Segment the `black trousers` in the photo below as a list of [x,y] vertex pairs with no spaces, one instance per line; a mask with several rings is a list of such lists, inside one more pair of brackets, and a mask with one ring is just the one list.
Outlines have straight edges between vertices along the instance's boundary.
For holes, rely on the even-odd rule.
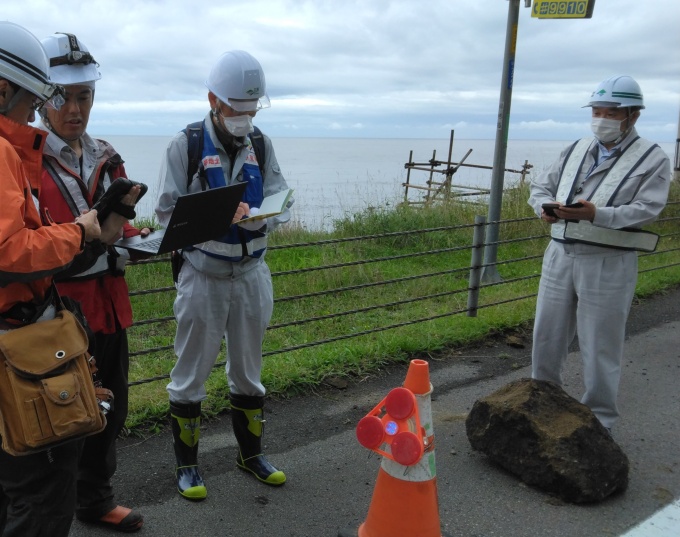
[[76,513],[79,518],[99,518],[116,507],[111,479],[117,469],[116,450],[116,439],[123,427],[128,413],[128,383],[129,355],[127,334],[124,329],[112,334],[95,333],[94,353],[98,370],[97,376],[102,382],[102,386],[112,391],[114,395],[114,409],[107,414],[107,426],[101,433],[88,437],[84,440],[78,468],[77,491],[77,509]]
[[0,537],[68,537],[76,504],[76,483],[77,467],[81,441],[76,441],[35,454],[16,457],[8,454],[0,449]]

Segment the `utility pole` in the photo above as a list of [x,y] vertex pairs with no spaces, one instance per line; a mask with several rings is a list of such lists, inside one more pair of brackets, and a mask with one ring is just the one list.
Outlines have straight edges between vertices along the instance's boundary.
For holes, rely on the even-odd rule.
[[680,183],[680,118],[679,116],[678,125],[678,131],[676,141],[675,151],[674,174],[674,180]]
[[[497,125],[488,212],[487,220],[488,224],[484,257],[484,266],[482,274],[482,283],[496,283],[502,280],[496,268],[497,253],[497,243],[499,235],[498,222],[500,218],[503,192],[508,133],[514,72],[520,0],[508,0],[509,5],[506,35],[505,51]],[[525,4],[531,4],[525,0]]]
[[[488,225],[485,244],[484,265],[481,281],[485,283],[497,283],[502,280],[496,267],[499,233],[498,228],[501,212],[506,155],[514,72],[520,0],[508,0],[509,7],[506,34],[505,50],[496,136],[487,221]],[[582,19],[591,18],[596,0],[534,0],[532,7],[532,0],[524,0],[525,7],[532,8],[532,17],[543,19]],[[676,166],[680,166],[679,159],[676,155]]]

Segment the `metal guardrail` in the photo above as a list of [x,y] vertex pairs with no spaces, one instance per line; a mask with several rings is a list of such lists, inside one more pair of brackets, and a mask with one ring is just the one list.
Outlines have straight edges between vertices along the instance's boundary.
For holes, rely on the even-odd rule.
[[[428,300],[436,300],[457,295],[467,294],[467,306],[440,313],[400,321],[321,338],[311,341],[295,341],[285,346],[265,351],[263,357],[290,352],[397,329],[414,324],[464,314],[474,318],[481,309],[495,307],[536,297],[536,292],[523,293],[481,303],[479,298],[485,296],[485,291],[498,286],[510,287],[514,283],[535,280],[537,285],[540,269],[529,275],[504,279],[498,282],[484,284],[482,280],[484,248],[490,245],[485,242],[485,232],[490,224],[483,216],[477,216],[474,224],[432,228],[294,244],[274,245],[269,250],[332,247],[339,243],[392,239],[434,233],[468,230],[474,234],[471,244],[430,250],[425,250],[331,264],[310,266],[271,273],[274,280],[283,277],[293,277],[314,271],[331,271],[352,267],[371,266],[382,262],[451,254],[470,251],[470,262],[441,271],[401,275],[391,278],[380,278],[358,284],[333,287],[306,293],[276,297],[274,306],[298,301],[331,297],[348,292],[403,284],[411,281],[445,277],[451,277],[452,287],[442,291],[405,297],[385,302],[377,301],[341,311],[330,311],[304,318],[272,322],[267,331],[282,330],[301,325],[372,312],[385,311]],[[510,266],[516,263],[527,262],[539,263],[548,237],[546,233],[542,233],[497,241],[493,245],[508,250],[513,243],[535,242],[540,254],[497,261],[496,266]],[[674,247],[672,239],[680,235],[680,216],[659,219],[659,224],[670,224],[671,230],[662,236],[660,245],[671,243],[667,249],[660,249],[653,253],[641,254],[639,258],[659,256],[664,253],[677,252],[680,248]],[[156,353],[171,353],[173,344],[140,347],[131,341],[131,360]],[[153,325],[162,326],[174,322],[174,315],[165,315],[160,317],[141,319],[134,322],[132,329]],[[173,285],[134,291],[129,296],[148,300],[147,295],[174,293]],[[510,226],[535,225],[537,219],[530,217],[497,221],[496,225]],[[131,381],[131,386],[167,379],[168,373]],[[641,269],[640,273],[652,271],[674,269],[679,263],[670,263]],[[131,267],[153,263],[169,263],[168,257],[130,263]],[[462,282],[467,273],[467,285],[455,287],[453,281]],[[217,361],[214,368],[223,367],[226,361]],[[172,331],[175,327],[166,327]]]

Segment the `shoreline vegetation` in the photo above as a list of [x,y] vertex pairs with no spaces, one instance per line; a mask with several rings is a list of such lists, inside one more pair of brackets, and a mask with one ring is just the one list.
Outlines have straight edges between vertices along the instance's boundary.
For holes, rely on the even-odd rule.
[[[506,284],[481,288],[479,309],[476,318],[461,314],[466,308],[472,228],[476,215],[487,215],[486,205],[456,198],[430,207],[401,206],[369,209],[334,222],[333,231],[309,231],[292,222],[271,235],[267,261],[274,276],[275,312],[265,338],[262,380],[270,397],[288,397],[316,391],[331,378],[353,383],[373,374],[389,364],[406,363],[415,356],[430,359],[455,359],[454,349],[480,343],[491,336],[510,331],[530,331],[535,309],[535,296],[549,226],[536,218],[528,204],[528,184],[505,189],[499,239],[510,241],[498,247],[498,270]],[[130,357],[130,400],[126,434],[144,435],[153,434],[165,426],[168,404],[165,379],[138,383],[167,375],[175,362],[172,349]],[[664,236],[659,245],[660,255],[640,255],[636,299],[642,299],[680,284],[678,237],[680,209],[680,184],[672,182],[669,204],[660,217],[667,220],[648,228]],[[131,293],[172,285],[169,262],[129,265],[126,276]],[[140,324],[128,329],[131,352],[173,344],[175,322],[164,323]],[[139,294],[131,297],[135,321],[172,316],[173,291],[153,294]],[[215,368],[206,386],[209,395],[202,408],[207,419],[228,410],[228,389],[223,366]],[[439,278],[417,278],[394,285],[360,288],[365,282],[447,271],[459,267],[462,271]],[[297,300],[282,299],[316,293],[321,289],[355,288],[359,290]],[[387,305],[367,312],[332,317],[332,312],[349,311],[371,304]],[[414,301],[405,307],[392,306],[415,292],[437,298]],[[351,265],[349,261],[358,259],[382,260],[378,263]],[[378,239],[331,242],[338,239],[368,236]],[[305,348],[303,344],[328,338],[331,342]],[[399,232],[439,228],[447,230],[411,234]],[[324,318],[318,322],[295,324],[295,319]],[[300,268],[338,266],[333,269],[304,271]],[[354,333],[359,337],[333,340],[334,336]],[[402,324],[398,329],[372,330],[376,327]],[[428,255],[410,257],[401,255],[426,251]],[[294,346],[303,347],[289,352],[276,351]],[[224,346],[217,362],[225,361]],[[460,294],[451,294],[451,288],[463,290]],[[135,225],[149,225],[143,219]],[[433,319],[411,323],[414,319]]]

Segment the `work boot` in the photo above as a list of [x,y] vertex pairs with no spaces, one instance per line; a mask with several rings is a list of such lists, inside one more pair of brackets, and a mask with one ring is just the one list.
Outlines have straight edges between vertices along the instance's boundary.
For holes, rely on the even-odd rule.
[[253,474],[257,479],[266,484],[274,486],[279,486],[284,484],[286,480],[285,474],[269,463],[263,454],[261,444],[264,423],[263,414],[264,397],[258,396],[247,396],[235,394],[230,395],[233,428],[239,447],[239,452],[237,458],[237,466]]
[[170,401],[170,412],[173,437],[173,443],[176,459],[176,471],[177,487],[180,494],[187,499],[197,501],[205,499],[207,495],[207,491],[198,469],[197,459],[200,431],[201,402],[185,404]]

